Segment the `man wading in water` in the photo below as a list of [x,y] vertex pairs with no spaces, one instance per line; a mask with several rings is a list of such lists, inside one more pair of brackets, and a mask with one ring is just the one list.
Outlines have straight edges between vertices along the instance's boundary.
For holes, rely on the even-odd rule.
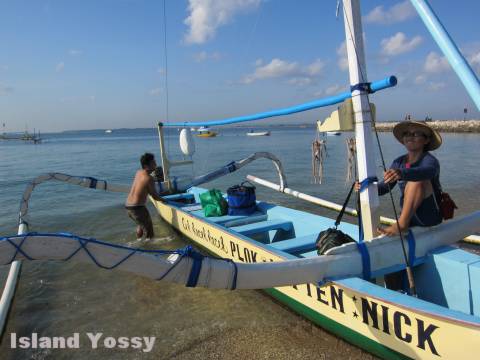
[[[155,200],[165,202],[159,195],[165,195],[169,192],[163,192],[160,194],[156,191],[153,177],[150,174],[158,168],[153,154],[149,153],[145,153],[141,157],[140,161],[142,169],[137,171],[130,191],[125,204],[128,215],[137,225],[136,234],[138,238],[142,238],[145,233],[147,239],[151,239],[154,237],[154,233],[152,221],[149,213],[146,207],[147,195],[152,196]],[[163,181],[163,179],[158,180]]]

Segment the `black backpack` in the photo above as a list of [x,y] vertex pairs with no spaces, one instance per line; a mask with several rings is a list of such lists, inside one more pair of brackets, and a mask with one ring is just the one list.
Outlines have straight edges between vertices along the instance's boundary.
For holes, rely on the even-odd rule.
[[318,255],[322,255],[331,248],[339,246],[346,243],[354,242],[355,240],[348,235],[337,229],[340,223],[344,213],[346,207],[351,195],[354,188],[355,182],[351,188],[340,212],[335,222],[335,227],[320,232],[316,240],[316,246]]

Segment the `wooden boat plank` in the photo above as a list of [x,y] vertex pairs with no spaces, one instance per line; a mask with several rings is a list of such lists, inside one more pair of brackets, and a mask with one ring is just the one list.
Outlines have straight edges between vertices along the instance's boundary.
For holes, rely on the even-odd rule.
[[235,231],[242,234],[246,236],[265,232],[273,230],[282,230],[288,232],[293,230],[293,223],[289,221],[280,220],[279,218],[274,220],[269,220],[240,226],[232,227],[231,230]]
[[279,250],[284,251],[290,253],[297,253],[314,250],[315,246],[316,240],[318,236],[318,233],[314,234],[311,234],[286,240],[276,242],[269,245]]

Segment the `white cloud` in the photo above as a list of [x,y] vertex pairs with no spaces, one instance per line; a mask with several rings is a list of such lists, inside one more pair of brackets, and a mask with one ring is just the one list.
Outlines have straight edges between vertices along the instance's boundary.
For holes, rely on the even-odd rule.
[[288,84],[300,86],[306,86],[312,83],[313,80],[311,78],[307,77],[296,77],[289,79],[287,82]]
[[319,59],[316,59],[315,61],[308,65],[307,65],[306,69],[306,73],[311,76],[315,76],[320,74],[322,71],[325,65],[325,63]]
[[70,49],[72,50],[68,50],[70,51],[68,52],[70,56],[78,56],[83,54],[83,51],[82,50],[74,49]]
[[270,61],[270,63],[263,65],[263,61],[256,60],[256,68],[254,72],[244,77],[242,81],[243,83],[248,84],[258,80],[277,78],[287,78],[288,83],[296,85],[307,85],[313,82],[315,77],[318,77],[321,73],[325,65],[320,59],[317,59],[310,64],[302,66],[296,62],[290,62],[275,58]]
[[449,69],[450,67],[448,62],[446,58],[442,56],[435,52],[430,52],[427,56],[426,61],[425,59],[424,70],[428,73],[439,73]]
[[[346,45],[346,41],[344,40],[339,46],[336,50],[337,56],[338,58],[337,63],[340,69],[340,70],[344,71],[348,70],[349,65],[348,62],[348,58]],[[366,36],[364,32],[362,35],[364,44],[367,42]]]
[[480,51],[477,52],[472,54],[467,57],[467,59],[471,66],[475,71],[480,72]]
[[157,96],[161,94],[162,90],[161,88],[153,88],[155,89],[151,89],[149,93],[152,96]]
[[208,60],[212,60],[216,61],[220,59],[221,58],[221,54],[217,52],[209,53],[205,51],[202,51],[197,53],[193,56],[195,61],[198,62],[202,62]]
[[415,84],[419,84],[417,85],[423,84],[427,81],[427,77],[426,76],[422,74],[423,75],[420,75],[416,76],[415,81],[414,79]]
[[271,62],[263,66],[258,66],[253,74],[245,76],[244,83],[250,83],[256,80],[260,80],[270,78],[285,77],[295,75],[298,71],[299,65],[295,62],[290,63],[280,59],[274,58]]
[[344,71],[348,70],[348,60],[346,47],[346,43],[344,40],[337,49],[336,51],[338,56],[338,60],[337,63],[339,67],[342,71]]
[[428,85],[428,89],[432,91],[438,91],[444,88],[445,88],[446,84],[443,82],[430,82]]
[[345,90],[347,88],[343,85],[335,84],[331,86],[330,86],[325,89],[324,93],[328,96],[332,95],[337,94]]
[[57,72],[61,72],[63,71],[65,66],[64,62],[61,62],[57,64],[55,70]]
[[14,88],[10,86],[2,84],[0,84],[0,96],[5,96],[13,92]]
[[423,40],[421,36],[416,36],[410,39],[402,32],[398,32],[390,38],[381,39],[381,51],[382,55],[387,56],[394,56],[409,52],[415,49],[421,44]]
[[409,0],[404,1],[396,4],[389,9],[385,10],[383,5],[376,7],[368,14],[364,18],[365,22],[367,23],[386,24],[390,24],[402,22],[414,17],[416,14],[415,10],[411,4]]
[[189,0],[189,7],[188,5],[189,16],[183,21],[189,28],[184,40],[190,44],[202,44],[214,37],[218,28],[229,23],[237,13],[245,12],[257,8],[263,0]]

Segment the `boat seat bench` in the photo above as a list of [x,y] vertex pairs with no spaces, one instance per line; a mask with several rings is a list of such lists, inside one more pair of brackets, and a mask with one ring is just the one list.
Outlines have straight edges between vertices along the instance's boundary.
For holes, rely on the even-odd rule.
[[310,251],[315,248],[315,245],[318,234],[310,234],[307,235],[291,239],[275,242],[270,245],[272,247],[279,250],[293,254]]
[[248,224],[240,226],[231,227],[231,229],[243,235],[248,236],[260,233],[264,233],[273,230],[282,230],[286,232],[290,232],[293,230],[293,226],[292,222],[288,221],[280,220],[269,220],[265,221],[262,221],[251,224]]

